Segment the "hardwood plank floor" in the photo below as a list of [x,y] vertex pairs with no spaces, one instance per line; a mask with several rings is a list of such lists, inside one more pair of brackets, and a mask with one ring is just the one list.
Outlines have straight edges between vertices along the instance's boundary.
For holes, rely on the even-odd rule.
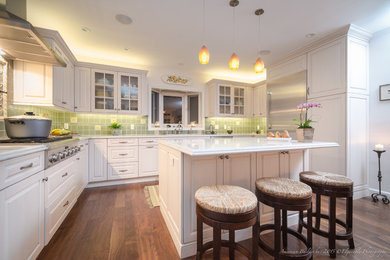
[[[39,255],[38,259],[117,259],[174,260],[179,258],[158,207],[150,209],[145,200],[143,188],[147,185],[157,184],[154,182],[85,189],[76,204],[50,242]],[[389,259],[390,251],[390,206],[371,202],[369,198],[354,200],[354,228],[355,250],[348,250],[348,243],[344,241],[337,241],[337,247],[340,251],[336,259]],[[313,240],[315,254],[314,259],[330,259],[326,253],[327,239],[314,235]],[[345,206],[344,200],[337,200],[338,218],[345,218],[344,210]],[[301,245],[289,236],[289,250],[299,249]],[[273,259],[260,249],[259,254],[259,259]],[[272,244],[272,233],[261,236]],[[222,249],[222,259],[228,259],[228,250]],[[327,212],[327,201],[322,200],[322,208]],[[212,253],[207,253],[203,259],[212,259]],[[247,259],[236,252],[236,259]],[[250,240],[241,242],[246,246],[250,246]],[[326,228],[326,224],[324,220],[321,225]],[[186,260],[196,259],[191,257]]]

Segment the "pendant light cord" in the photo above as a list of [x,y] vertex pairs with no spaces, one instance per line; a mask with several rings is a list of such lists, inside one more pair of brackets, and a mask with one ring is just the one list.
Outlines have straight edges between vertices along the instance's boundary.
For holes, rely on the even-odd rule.
[[235,10],[236,6],[234,6],[233,9],[233,32],[234,30],[233,35],[233,42],[234,54],[237,50],[236,41],[236,25]]
[[260,31],[261,25],[260,27],[261,22],[260,24],[261,15],[259,15],[258,28],[258,56],[260,56],[260,47],[261,39],[260,34],[261,36],[261,29]]
[[205,40],[205,0],[203,0],[203,6],[202,21],[202,44],[204,44]]

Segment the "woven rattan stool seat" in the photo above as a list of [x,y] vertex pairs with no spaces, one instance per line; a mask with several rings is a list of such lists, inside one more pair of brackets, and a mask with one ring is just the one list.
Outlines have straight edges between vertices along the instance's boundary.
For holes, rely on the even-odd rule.
[[303,181],[309,182],[322,185],[333,186],[344,187],[353,185],[353,181],[350,179],[344,176],[336,174],[324,172],[317,172],[308,171],[304,172],[300,172],[300,179]]
[[298,181],[293,180],[285,178],[261,178],[256,181],[256,186],[258,190],[265,194],[276,197],[290,199],[302,199],[307,198],[312,196],[312,192],[311,187],[307,185]]

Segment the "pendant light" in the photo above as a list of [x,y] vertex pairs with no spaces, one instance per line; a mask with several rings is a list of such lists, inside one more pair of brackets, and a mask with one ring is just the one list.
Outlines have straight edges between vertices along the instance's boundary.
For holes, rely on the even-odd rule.
[[[263,60],[259,57],[258,57],[255,63],[255,64],[254,68],[256,73],[260,73],[263,72],[264,68],[264,64]],[[257,9],[255,12],[255,16],[256,14],[259,18],[258,33],[258,52],[260,55],[260,16],[265,13],[263,9]]]
[[[199,62],[202,64],[207,64],[209,63],[210,55],[208,50],[206,46],[204,45],[203,45],[200,50],[199,55]],[[202,40],[204,44],[205,28],[205,0],[203,0],[203,15],[202,20],[203,18],[202,24],[203,22],[202,35]]]
[[[233,44],[235,50],[236,48],[236,31],[235,12],[235,7],[239,5],[239,1],[237,0],[231,0],[229,3],[232,8],[233,6],[233,32],[234,30],[233,37]],[[239,59],[237,55],[233,52],[229,62],[229,66],[231,70],[237,70],[239,67]]]

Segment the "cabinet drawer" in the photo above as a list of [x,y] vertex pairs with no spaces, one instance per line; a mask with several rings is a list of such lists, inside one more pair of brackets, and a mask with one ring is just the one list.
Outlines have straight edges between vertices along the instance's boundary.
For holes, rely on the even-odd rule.
[[140,138],[139,141],[139,145],[153,145],[158,144],[158,139],[154,138]]
[[128,147],[109,147],[108,150],[108,161],[111,162],[125,162],[138,161],[138,146],[132,146]]
[[48,243],[63,221],[73,205],[75,201],[75,189],[73,186],[64,196],[53,202],[50,206],[45,209],[45,245]]
[[44,170],[44,152],[40,152],[31,154],[8,160],[0,162],[0,190],[1,190],[40,171]]
[[138,145],[138,139],[136,138],[115,138],[113,139],[108,139],[108,146],[125,146]]
[[66,193],[70,186],[68,180],[72,178],[76,167],[75,162],[73,157],[45,171],[45,177],[48,177],[47,182],[45,186],[45,204],[48,205],[57,198],[62,196]]
[[108,167],[108,179],[111,180],[120,179],[133,178],[138,177],[138,165],[137,161],[132,163],[120,164],[121,165],[113,164],[109,164]]

